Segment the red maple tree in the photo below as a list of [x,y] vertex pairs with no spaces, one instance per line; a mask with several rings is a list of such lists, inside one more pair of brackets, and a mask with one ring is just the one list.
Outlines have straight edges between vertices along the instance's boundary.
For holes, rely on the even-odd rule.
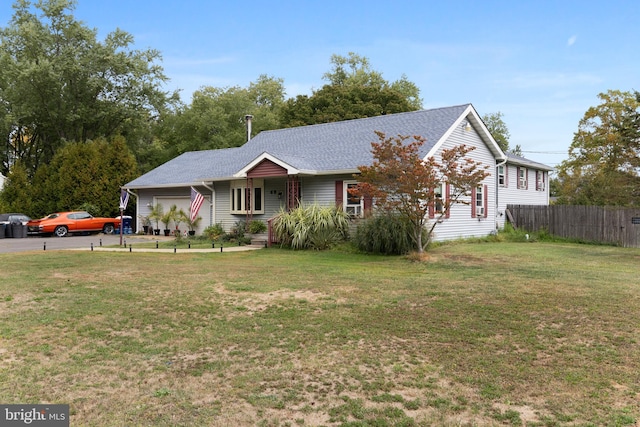
[[[350,190],[354,195],[373,199],[376,209],[395,212],[411,223],[412,237],[418,252],[422,252],[430,241],[436,226],[447,214],[453,205],[458,203],[469,204],[467,197],[489,174],[486,170],[490,167],[467,156],[475,147],[461,145],[441,151],[440,161],[433,157],[423,158],[418,151],[426,140],[420,136],[404,136],[388,137],[382,132],[376,131],[380,141],[371,143],[374,160],[371,165],[358,167],[360,173],[355,176],[359,183],[356,188]],[[443,183],[449,194],[442,194],[436,191]],[[429,212],[438,212],[438,216],[429,224]]]

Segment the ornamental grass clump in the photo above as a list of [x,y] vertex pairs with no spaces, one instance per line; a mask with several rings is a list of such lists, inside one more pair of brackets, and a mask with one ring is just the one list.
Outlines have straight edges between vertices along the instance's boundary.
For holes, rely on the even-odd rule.
[[415,245],[411,238],[412,234],[412,228],[410,223],[400,215],[392,213],[383,213],[368,218],[358,226],[353,241],[358,249],[365,252],[389,255],[403,255],[408,253],[414,249]]
[[274,221],[274,233],[283,246],[289,246],[294,249],[305,249],[324,250],[348,238],[349,218],[347,213],[334,207],[321,206],[317,204],[302,205],[289,212],[282,210]]

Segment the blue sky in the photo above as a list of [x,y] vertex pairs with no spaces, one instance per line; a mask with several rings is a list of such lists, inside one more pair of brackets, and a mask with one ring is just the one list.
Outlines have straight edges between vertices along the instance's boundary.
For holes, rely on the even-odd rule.
[[[98,29],[100,39],[117,27],[134,35],[137,49],[158,49],[163,57],[162,65],[171,81],[166,89],[181,89],[183,99],[188,103],[192,93],[202,86],[247,86],[262,74],[284,79],[288,97],[309,93],[323,85],[322,75],[331,69],[330,55],[354,52],[369,59],[372,68],[392,82],[404,74],[420,88],[425,109],[472,102],[480,115],[501,112],[511,134],[510,146],[520,145],[528,158],[554,166],[567,157],[567,151],[580,120],[588,108],[599,103],[597,95],[611,89],[640,90],[640,57],[638,53],[640,10],[635,0],[583,1],[496,1],[366,0],[281,1],[147,0],[79,0],[74,15],[88,26]],[[0,26],[7,26],[13,11],[8,0],[0,4]]]

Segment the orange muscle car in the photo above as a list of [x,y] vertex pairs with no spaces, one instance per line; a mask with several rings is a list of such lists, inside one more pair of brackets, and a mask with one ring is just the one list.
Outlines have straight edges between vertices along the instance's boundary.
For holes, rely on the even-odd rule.
[[67,212],[55,213],[41,219],[28,221],[27,225],[30,232],[36,232],[39,234],[53,234],[59,237],[64,237],[72,233],[93,232],[95,233],[102,232],[106,234],[112,234],[116,228],[120,226],[120,218],[110,218],[94,217],[88,213],[83,211],[76,211],[74,212]]

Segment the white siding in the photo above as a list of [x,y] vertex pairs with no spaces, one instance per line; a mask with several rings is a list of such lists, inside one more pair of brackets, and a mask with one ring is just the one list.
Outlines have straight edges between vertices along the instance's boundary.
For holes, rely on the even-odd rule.
[[[508,163],[506,165],[506,186],[498,186],[498,226],[503,229],[506,219],[505,211],[508,204],[545,205],[549,205],[549,173],[546,171],[538,171],[530,167],[520,166]],[[527,169],[527,174],[528,188],[518,188],[518,167]],[[543,192],[536,189],[536,171],[544,174],[544,179],[545,187]]]
[[335,183],[337,181],[354,180],[353,175],[346,174],[344,175],[338,175],[315,177],[309,177],[302,179],[302,199],[304,203],[309,204],[317,203],[324,206],[332,206],[336,204]]
[[[471,216],[472,208],[469,204],[456,204],[452,206],[449,218],[444,219],[435,227],[433,241],[439,241],[452,240],[460,238],[478,237],[485,236],[495,231],[495,199],[495,179],[495,158],[491,152],[474,129],[468,131],[459,125],[440,149],[452,148],[462,144],[476,148],[467,155],[489,167],[486,171],[490,174],[483,180],[483,185],[487,185],[487,217],[476,218]],[[470,202],[471,198],[467,196],[466,201]],[[439,152],[435,156],[439,161]]]

